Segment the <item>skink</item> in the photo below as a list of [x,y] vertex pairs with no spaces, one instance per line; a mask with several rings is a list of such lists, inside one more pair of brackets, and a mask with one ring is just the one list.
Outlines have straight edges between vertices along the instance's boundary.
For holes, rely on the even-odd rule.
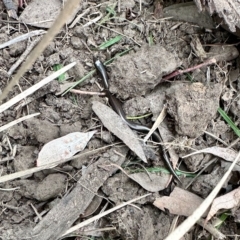
[[[109,102],[113,109],[121,118],[130,128],[140,132],[147,133],[151,130],[148,127],[138,124],[132,122],[127,119],[122,107],[122,105],[118,99],[109,91],[109,84],[108,75],[105,67],[103,63],[99,60],[94,59],[94,64],[96,69],[98,73],[101,77],[104,87],[104,91],[106,95],[109,100]],[[181,181],[173,168],[171,163],[169,154],[166,149],[162,145],[162,150],[164,161],[173,176],[180,182],[182,182]],[[156,142],[162,143],[163,141],[161,136],[155,131],[152,135],[153,136],[153,140]]]

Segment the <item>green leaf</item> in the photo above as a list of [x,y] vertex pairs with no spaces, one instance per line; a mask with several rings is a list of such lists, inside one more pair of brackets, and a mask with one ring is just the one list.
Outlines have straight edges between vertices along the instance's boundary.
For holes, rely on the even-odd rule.
[[108,13],[109,14],[115,16],[116,14],[115,10],[113,9],[117,6],[115,5],[112,7],[107,7],[106,10]]
[[101,44],[99,47],[100,50],[103,50],[114,44],[118,42],[123,38],[121,37],[123,36],[120,35],[116,36],[116,37],[109,40]]

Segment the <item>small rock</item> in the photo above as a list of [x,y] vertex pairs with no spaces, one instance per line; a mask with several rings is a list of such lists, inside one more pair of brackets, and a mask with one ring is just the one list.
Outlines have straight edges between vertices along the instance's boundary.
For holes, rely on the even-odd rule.
[[21,190],[21,194],[26,197],[29,198],[37,199],[39,201],[46,201],[53,198],[57,197],[58,195],[64,191],[65,187],[66,176],[62,174],[56,173],[55,174],[51,174],[44,178],[42,182],[39,183],[33,180],[21,180],[18,182],[22,185]]
[[121,98],[126,99],[131,97],[142,96],[151,91],[160,81],[163,75],[166,75],[171,72],[175,70],[181,63],[179,59],[175,57],[174,53],[168,51],[163,47],[159,44],[152,46],[144,45],[136,52],[117,59],[111,66],[110,91],[119,95]]
[[80,38],[78,37],[73,36],[72,38],[71,36],[71,42],[72,46],[76,49],[82,49],[84,45],[83,44]]
[[167,111],[175,120],[175,130],[179,135],[188,136],[191,138],[195,138],[202,134],[204,130],[206,130],[208,124],[214,117],[217,112],[219,105],[219,101],[222,87],[221,84],[217,84],[205,86],[201,83],[178,83],[173,85],[168,89],[166,94],[167,104]]
[[53,125],[53,124],[46,120],[41,120],[34,118],[33,118],[26,121],[25,122],[28,128],[28,136],[29,136],[34,139],[38,139],[36,140],[41,143],[46,143],[50,141],[59,137],[59,131],[58,127]]
[[60,58],[59,53],[55,53],[51,55],[47,58],[46,57],[47,61],[48,66],[53,66],[60,63]]

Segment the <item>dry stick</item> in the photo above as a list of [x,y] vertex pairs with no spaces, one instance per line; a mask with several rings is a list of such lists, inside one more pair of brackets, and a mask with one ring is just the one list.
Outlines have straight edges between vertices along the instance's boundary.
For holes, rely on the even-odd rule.
[[213,64],[217,63],[216,62],[216,59],[214,58],[210,58],[212,59],[209,59],[203,63],[190,68],[186,68],[188,69],[174,71],[174,72],[164,77],[163,77],[161,81],[165,81],[170,79],[176,76],[186,73],[193,71],[202,67],[207,66]]
[[200,219],[196,222],[205,229],[215,237],[213,238],[219,239],[223,239],[227,237],[223,234],[216,228],[213,225],[209,224],[205,224],[205,223],[203,219]]
[[43,30],[34,30],[36,31],[32,31],[30,32],[19,36],[4,43],[0,45],[0,49],[7,47],[13,44],[17,43],[21,41],[23,41],[30,38],[31,37],[38,36],[36,35],[41,35],[47,32]]
[[0,102],[7,97],[7,95],[13,87],[14,85],[18,83],[19,80],[27,70],[31,67],[38,57],[44,50],[54,38],[56,34],[57,34],[73,13],[74,12],[77,5],[81,3],[81,0],[70,0],[72,1],[67,1],[64,8],[57,18],[52,26],[44,36],[41,41],[32,52],[13,78],[4,90],[2,94],[1,96],[0,94]]
[[[75,62],[72,63],[67,65],[51,75],[47,77],[41,81],[24,91],[18,95],[14,97],[7,102],[1,105],[0,106],[0,113],[4,111],[18,102],[24,98],[25,98],[40,88],[53,80],[71,68],[77,63]],[[0,97],[2,96],[1,94]]]
[[165,240],[172,240],[172,239],[176,240],[181,239],[184,235],[184,234],[188,232],[193,225],[200,219],[203,214],[208,208],[211,204],[213,200],[216,196],[229,176],[234,167],[240,158],[240,152],[239,152],[236,158],[229,168],[227,172],[225,173],[223,177],[217,185],[212,191],[209,195],[202,203],[193,213],[193,214],[186,219],[182,224],[175,229],[175,231],[170,234]]
[[96,92],[84,91],[75,89],[71,89],[70,92],[78,94],[91,95],[105,96],[106,94],[103,92]]
[[36,45],[39,42],[40,38],[41,37],[37,37],[37,38],[33,40],[24,52],[20,57],[12,66],[9,70],[8,73],[9,76],[13,75],[12,74],[18,67],[26,58],[27,56]]
[[41,113],[36,113],[32,114],[22,117],[11,122],[1,127],[0,128],[0,132],[1,132],[17,124],[18,123],[31,118],[36,116],[40,114]]

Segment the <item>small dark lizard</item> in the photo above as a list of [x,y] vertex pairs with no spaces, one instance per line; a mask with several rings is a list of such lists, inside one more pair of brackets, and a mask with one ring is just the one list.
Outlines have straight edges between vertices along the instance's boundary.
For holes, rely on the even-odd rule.
[[[109,100],[109,102],[113,109],[122,119],[130,128],[140,132],[147,133],[151,130],[147,127],[130,121],[127,119],[120,102],[109,90],[109,84],[108,75],[105,67],[103,63],[99,60],[94,60],[94,64],[96,69],[98,73],[101,77],[104,87],[104,91],[106,95]],[[170,161],[170,157],[165,147],[162,146],[162,151],[164,160],[172,175],[180,182],[182,182],[181,181],[173,168],[173,167]],[[156,131],[152,134],[154,142],[155,141],[161,143],[163,142],[162,138]]]

